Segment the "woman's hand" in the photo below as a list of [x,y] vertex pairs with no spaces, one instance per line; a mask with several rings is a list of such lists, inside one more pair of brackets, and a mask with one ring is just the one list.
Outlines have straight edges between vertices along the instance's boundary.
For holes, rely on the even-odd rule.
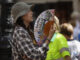
[[48,36],[46,41],[47,45],[49,43],[49,39],[50,41],[55,32],[56,28],[52,25],[49,32],[49,36]]
[[56,28],[52,25],[50,29],[48,39],[51,39],[55,32]]

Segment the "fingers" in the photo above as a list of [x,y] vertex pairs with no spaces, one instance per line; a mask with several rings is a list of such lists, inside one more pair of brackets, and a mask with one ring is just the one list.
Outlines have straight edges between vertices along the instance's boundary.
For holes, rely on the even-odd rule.
[[56,29],[56,27],[52,25],[51,26],[50,30],[53,31],[57,30]]
[[55,32],[56,29],[56,26],[53,26]]
[[52,24],[50,29],[53,30],[54,27],[53,26]]

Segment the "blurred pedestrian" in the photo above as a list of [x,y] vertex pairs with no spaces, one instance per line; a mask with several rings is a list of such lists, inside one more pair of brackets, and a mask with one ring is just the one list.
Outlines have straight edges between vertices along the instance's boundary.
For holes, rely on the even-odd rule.
[[73,23],[75,23],[71,25],[75,25],[74,28],[73,34],[73,38],[80,41],[80,16],[79,12],[75,12],[77,11],[73,12],[71,16],[72,20]]

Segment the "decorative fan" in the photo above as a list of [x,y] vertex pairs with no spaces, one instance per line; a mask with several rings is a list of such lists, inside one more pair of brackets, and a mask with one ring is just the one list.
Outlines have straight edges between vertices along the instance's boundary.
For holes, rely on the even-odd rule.
[[41,13],[38,17],[35,23],[34,28],[34,35],[36,40],[39,45],[41,45],[46,39],[49,34],[49,31],[52,24],[53,26],[54,21],[54,17],[53,19],[51,18],[55,16],[54,15],[55,11],[54,9],[50,9],[52,10],[47,10]]

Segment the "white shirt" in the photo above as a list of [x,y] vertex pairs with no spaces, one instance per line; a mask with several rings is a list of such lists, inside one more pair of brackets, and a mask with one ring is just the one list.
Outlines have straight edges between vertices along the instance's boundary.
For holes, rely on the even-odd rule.
[[72,40],[74,41],[68,41],[68,44],[71,55],[72,60],[80,60],[80,42],[76,40]]

